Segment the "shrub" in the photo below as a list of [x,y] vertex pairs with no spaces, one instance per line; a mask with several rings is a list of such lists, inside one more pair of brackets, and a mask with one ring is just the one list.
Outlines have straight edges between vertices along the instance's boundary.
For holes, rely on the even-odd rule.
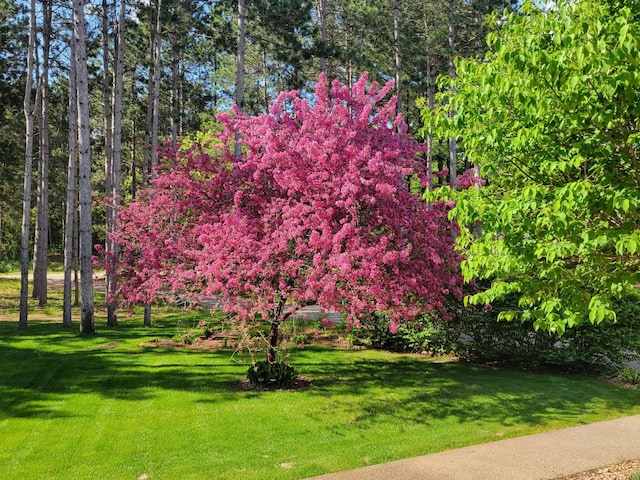
[[299,345],[302,345],[306,343],[308,339],[306,334],[302,333],[294,333],[290,338],[291,343]]
[[277,389],[288,388],[292,386],[296,378],[294,368],[283,362],[270,363],[266,361],[260,361],[248,368],[247,377],[250,383],[253,387],[271,389]]
[[20,268],[20,263],[19,261],[9,260],[4,260],[0,261],[0,273],[7,273],[15,270],[19,270]]
[[623,362],[635,356],[640,344],[640,293],[618,300],[614,307],[617,314],[617,323],[593,325],[587,320],[577,326],[566,330],[562,337],[542,330],[535,331],[532,322],[509,322],[496,320],[500,311],[518,308],[516,296],[510,297],[488,308],[478,307],[464,308],[460,301],[452,300],[446,309],[455,315],[453,320],[446,321],[439,317],[426,315],[417,321],[400,325],[396,334],[390,332],[388,319],[383,315],[375,315],[361,322],[362,328],[350,331],[350,344],[364,344],[371,347],[395,351],[425,351],[435,354],[458,353],[463,359],[486,362],[503,362],[514,363],[528,368],[551,367],[577,371],[593,370],[610,371],[619,369]]
[[572,370],[591,370],[595,368],[602,371],[616,369],[627,359],[635,355],[635,351],[638,347],[638,335],[640,331],[640,295],[629,295],[615,303],[614,309],[617,313],[617,322],[594,325],[587,320],[577,326],[567,329],[561,337],[547,331],[535,330],[532,322],[498,322],[497,318],[500,311],[517,308],[517,301],[515,297],[508,298],[494,305],[492,309],[475,308],[462,311],[454,321],[458,326],[461,333],[457,343],[457,351],[464,358],[486,361],[504,361],[517,363],[529,367],[551,366]]
[[174,341],[182,343],[186,345],[191,345],[200,341],[212,339],[216,335],[216,330],[205,320],[185,319],[181,319],[177,325],[177,331],[173,338]]
[[459,335],[454,325],[446,322],[437,316],[425,315],[415,321],[400,324],[396,333],[391,333],[389,319],[381,314],[376,314],[361,323],[362,327],[353,329],[350,333],[350,343],[354,345],[365,344],[373,348],[385,349],[393,351],[416,352],[426,351],[432,354],[446,354],[456,350],[456,340]]
[[618,378],[624,383],[632,385],[640,385],[640,371],[630,368],[626,367],[619,373]]

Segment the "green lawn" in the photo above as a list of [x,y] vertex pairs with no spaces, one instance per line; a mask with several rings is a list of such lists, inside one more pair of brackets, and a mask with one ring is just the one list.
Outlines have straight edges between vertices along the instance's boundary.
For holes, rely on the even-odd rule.
[[239,390],[234,383],[244,377],[249,359],[226,351],[211,352],[146,346],[152,339],[171,338],[176,332],[175,317],[157,320],[154,328],[142,329],[139,317],[123,320],[117,329],[106,329],[104,319],[98,318],[99,333],[92,337],[79,336],[76,329],[66,331],[56,322],[30,321],[27,333],[18,333],[15,322],[0,322],[0,479],[171,479],[295,479],[525,434],[640,413],[640,391],[623,389],[601,380],[582,377],[534,373],[460,363],[436,363],[427,358],[364,350],[336,350],[314,346],[292,352],[291,360],[298,372],[312,380],[312,387],[299,391],[258,392]]

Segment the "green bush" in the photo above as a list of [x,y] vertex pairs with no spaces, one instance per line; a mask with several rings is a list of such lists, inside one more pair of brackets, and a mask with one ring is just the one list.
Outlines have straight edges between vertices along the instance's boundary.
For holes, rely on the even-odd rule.
[[266,361],[260,361],[248,368],[247,377],[250,383],[253,387],[271,389],[279,389],[291,387],[296,379],[296,375],[293,367],[283,362],[270,363]]
[[306,334],[302,333],[293,333],[290,338],[290,342],[294,344],[301,345],[306,344],[308,339]]
[[621,372],[619,373],[618,378],[623,382],[632,385],[640,385],[640,371],[630,368],[623,368]]
[[498,322],[497,318],[500,310],[517,309],[517,300],[514,296],[496,304],[490,309],[479,308],[466,310],[453,321],[459,327],[461,334],[458,341],[457,350],[462,357],[485,361],[502,361],[515,363],[530,367],[551,366],[572,370],[613,370],[635,354],[638,347],[638,335],[640,331],[640,295],[637,294],[620,299],[613,307],[617,314],[617,322],[594,325],[587,320],[575,327],[567,329],[562,337],[548,332],[534,329],[532,322]]
[[7,273],[13,271],[20,270],[20,262],[16,260],[4,260],[0,261],[0,273]]
[[535,331],[532,322],[497,321],[499,311],[517,309],[517,297],[510,297],[490,307],[477,307],[465,308],[460,301],[452,301],[448,307],[454,318],[448,322],[436,316],[427,315],[417,321],[401,324],[396,334],[390,332],[388,319],[380,313],[362,321],[362,327],[349,333],[353,345],[363,344],[370,347],[394,351],[427,352],[434,354],[458,353],[463,359],[486,362],[504,362],[517,364],[528,368],[551,367],[579,371],[591,370],[612,371],[637,354],[640,344],[640,293],[620,299],[614,306],[618,322],[596,325],[591,324],[588,320],[573,328],[567,329],[562,337],[542,330]]
[[428,352],[432,354],[447,354],[456,350],[456,340],[459,335],[454,325],[449,325],[440,318],[430,315],[426,315],[415,321],[400,324],[397,333],[392,333],[389,328],[390,323],[387,316],[377,313],[361,323],[361,328],[354,328],[350,333],[351,343],[355,345],[366,345],[374,348],[405,352]]

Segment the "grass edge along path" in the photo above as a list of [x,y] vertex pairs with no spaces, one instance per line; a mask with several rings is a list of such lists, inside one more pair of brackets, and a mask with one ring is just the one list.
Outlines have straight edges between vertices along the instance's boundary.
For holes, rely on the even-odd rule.
[[111,331],[103,327],[95,337],[83,337],[52,322],[31,322],[26,333],[17,332],[15,323],[0,322],[0,452],[0,478],[27,479],[228,479],[296,479],[521,435],[640,413],[640,392],[588,377],[536,373],[460,363],[435,363],[423,357],[368,350],[337,350],[312,346],[292,352],[291,361],[299,373],[313,380],[310,388],[300,391],[260,392],[238,390],[235,383],[244,377],[250,358],[227,351],[210,352],[187,349],[154,348],[147,346],[152,339],[172,337],[176,320],[147,329],[140,327],[139,319],[131,319]]

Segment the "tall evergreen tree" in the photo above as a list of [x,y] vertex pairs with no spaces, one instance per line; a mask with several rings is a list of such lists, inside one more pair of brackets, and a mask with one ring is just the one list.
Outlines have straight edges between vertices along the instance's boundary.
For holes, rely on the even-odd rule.
[[76,65],[77,113],[79,168],[79,195],[80,205],[79,216],[81,287],[81,314],[80,331],[87,334],[95,333],[92,269],[92,208],[90,132],[90,120],[87,58],[86,43],[86,26],[83,0],[73,0],[73,34],[74,50]]

